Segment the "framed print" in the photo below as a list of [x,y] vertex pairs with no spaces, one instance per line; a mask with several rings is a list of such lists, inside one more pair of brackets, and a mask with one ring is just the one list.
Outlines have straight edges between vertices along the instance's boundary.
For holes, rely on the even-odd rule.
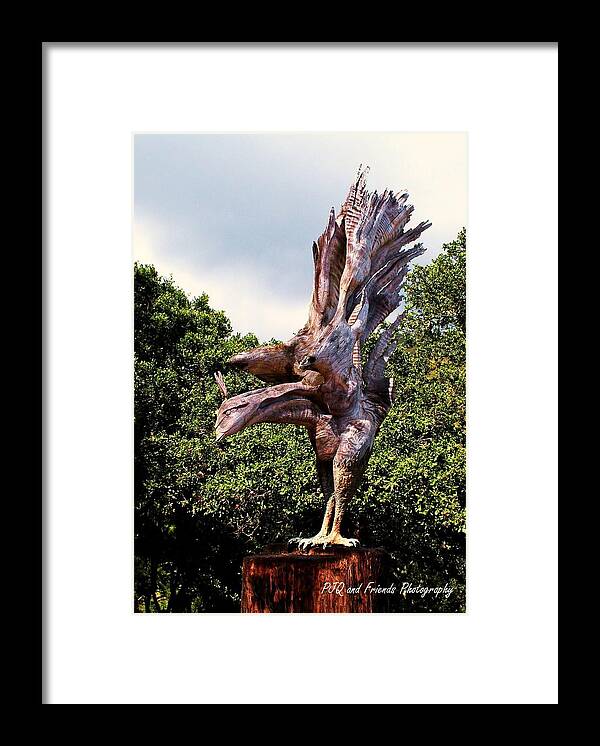
[[558,43],[112,43],[46,42],[42,43],[44,380],[43,443],[43,704],[553,704],[557,702],[557,257]]

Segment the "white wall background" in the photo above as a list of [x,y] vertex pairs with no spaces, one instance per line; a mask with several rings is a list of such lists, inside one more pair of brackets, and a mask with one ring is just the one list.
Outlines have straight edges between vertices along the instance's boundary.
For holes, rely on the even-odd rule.
[[[46,264],[48,337],[47,474],[46,478],[48,703],[553,703],[556,699],[556,568],[557,50],[553,48],[446,48],[240,49],[55,47],[47,48]],[[333,131],[467,131],[469,138],[469,180],[468,607],[467,615],[313,616],[133,615],[132,602],[132,131],[246,131],[315,130]],[[350,88],[368,92],[376,105],[356,105]]]

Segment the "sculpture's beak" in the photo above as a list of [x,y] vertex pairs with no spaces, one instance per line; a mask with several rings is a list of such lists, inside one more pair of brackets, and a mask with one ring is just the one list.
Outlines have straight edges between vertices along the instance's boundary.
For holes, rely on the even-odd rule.
[[248,353],[240,353],[228,359],[227,364],[232,367],[237,368],[244,370],[247,366],[249,359]]

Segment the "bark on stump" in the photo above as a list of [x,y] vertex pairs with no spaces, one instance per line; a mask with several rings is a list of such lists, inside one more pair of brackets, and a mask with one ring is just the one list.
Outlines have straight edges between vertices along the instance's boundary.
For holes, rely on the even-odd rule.
[[375,587],[385,587],[388,565],[388,554],[382,549],[350,548],[343,547],[313,548],[307,553],[287,551],[287,547],[276,545],[265,549],[262,553],[244,557],[242,569],[242,596],[241,609],[243,613],[289,612],[346,613],[387,611],[389,595],[368,590],[369,581]]

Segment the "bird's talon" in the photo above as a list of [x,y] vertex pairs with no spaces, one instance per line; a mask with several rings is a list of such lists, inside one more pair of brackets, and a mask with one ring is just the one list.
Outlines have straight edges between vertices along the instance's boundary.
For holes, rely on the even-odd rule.
[[332,546],[336,545],[340,546],[355,547],[359,545],[359,541],[356,539],[348,539],[342,536],[338,533],[334,533],[332,532],[326,539],[324,543],[324,547]]
[[312,547],[317,546],[322,546],[324,538],[325,538],[323,534],[317,534],[316,536],[308,538],[304,538],[300,537],[299,538],[291,539],[288,544],[296,543],[299,551],[305,551]]
[[325,549],[329,547],[338,546],[354,547],[359,546],[359,540],[352,538],[346,538],[337,533],[332,533],[327,535],[319,534],[310,538],[302,538],[300,537],[289,540],[288,544],[297,544],[299,551],[306,551],[311,548],[319,546]]

